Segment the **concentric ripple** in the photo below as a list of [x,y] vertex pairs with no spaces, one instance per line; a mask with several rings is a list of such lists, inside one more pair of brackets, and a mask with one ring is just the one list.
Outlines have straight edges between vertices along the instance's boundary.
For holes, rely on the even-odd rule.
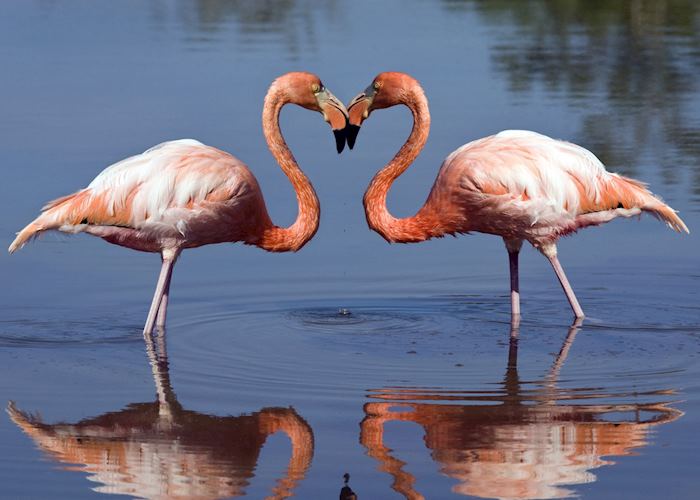
[[60,349],[72,347],[83,347],[120,344],[137,344],[143,341],[140,327],[133,324],[126,324],[121,321],[91,319],[62,321],[58,322],[50,320],[24,319],[0,321],[0,347],[17,348],[51,348]]
[[276,309],[262,308],[251,311],[192,317],[187,322],[176,325],[168,331],[174,348],[180,350],[186,359],[178,361],[178,366],[194,378],[214,376],[222,383],[245,382],[245,386],[276,390],[319,390],[350,386],[364,388],[383,373],[400,378],[416,371],[449,372],[455,369],[454,353],[475,342],[476,338],[458,334],[469,329],[460,316],[446,311],[445,303],[437,307],[431,300],[424,303],[417,302],[376,304],[348,303],[318,307],[303,303],[291,304]]
[[[498,298],[448,296],[420,299],[359,301],[325,300],[320,303],[288,302],[272,308],[265,304],[242,311],[231,310],[214,314],[191,315],[186,321],[173,324],[168,332],[171,350],[177,356],[176,367],[193,384],[212,384],[221,388],[234,386],[243,391],[321,397],[337,397],[340,391],[364,391],[373,387],[415,385],[440,387],[447,390],[469,391],[502,384],[507,372],[511,328]],[[694,358],[700,350],[700,338],[692,333],[690,326],[674,330],[671,335],[648,324],[627,324],[621,329],[598,323],[571,331],[562,315],[546,321],[524,321],[518,330],[520,382],[525,395],[536,390],[567,345],[568,359],[558,370],[559,389],[549,397],[574,401],[587,399],[605,390],[611,400],[622,401],[633,393],[640,397],[648,391],[679,389],[680,379],[695,371]],[[655,353],[657,362],[648,367],[649,353]],[[672,355],[682,349],[689,355],[681,357]],[[659,380],[668,381],[661,388]]]

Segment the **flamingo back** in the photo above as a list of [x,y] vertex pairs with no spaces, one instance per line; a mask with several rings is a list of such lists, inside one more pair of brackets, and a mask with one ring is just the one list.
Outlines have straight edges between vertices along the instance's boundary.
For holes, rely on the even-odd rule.
[[509,237],[532,240],[556,238],[585,226],[605,222],[615,217],[635,215],[643,209],[664,220],[673,228],[687,230],[673,210],[647,190],[643,183],[609,172],[594,154],[582,147],[530,131],[509,130],[466,144],[449,155],[444,162],[434,188],[444,200],[445,191],[450,191],[450,198],[465,215],[464,227],[460,231],[480,231]]
[[[48,203],[39,217],[26,228],[30,234],[20,234],[10,249],[17,249],[38,232],[53,229],[69,232],[89,232],[108,239],[126,228],[138,231],[129,233],[129,240],[112,241],[133,248],[151,250],[152,243],[171,239],[178,246],[189,247],[218,242],[246,240],[252,232],[270,223],[257,181],[246,165],[230,154],[190,139],[184,139],[162,143],[140,154],[125,159],[106,168],[84,189]],[[134,239],[150,240],[149,248],[139,248]],[[221,224],[211,224],[217,220]]]

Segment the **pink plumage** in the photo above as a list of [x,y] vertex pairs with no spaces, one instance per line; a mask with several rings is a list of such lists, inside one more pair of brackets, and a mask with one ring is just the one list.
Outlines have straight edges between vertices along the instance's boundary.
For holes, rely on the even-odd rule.
[[557,238],[587,226],[603,223],[620,216],[629,217],[646,211],[664,220],[673,229],[687,231],[687,227],[669,207],[647,190],[642,183],[607,171],[595,155],[582,147],[530,131],[508,130],[495,135],[471,142],[461,147],[447,157],[438,175],[431,198],[444,198],[448,196],[458,204],[465,219],[460,229],[495,234],[508,238],[525,239],[539,248],[555,242]]
[[189,248],[226,241],[241,241],[253,244],[259,241],[261,230],[272,225],[257,181],[248,168],[239,160],[229,154],[191,139],[184,139],[164,143],[154,147],[141,154],[123,160],[105,169],[85,188],[73,194],[48,203],[40,216],[21,233],[10,248],[11,253],[25,243],[27,237],[35,236],[38,232],[54,229],[69,233],[85,232],[135,250],[155,252],[168,247]]

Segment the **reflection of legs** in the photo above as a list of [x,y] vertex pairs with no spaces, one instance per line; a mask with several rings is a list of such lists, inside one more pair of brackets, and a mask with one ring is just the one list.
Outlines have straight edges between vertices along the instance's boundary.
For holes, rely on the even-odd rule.
[[162,256],[163,261],[161,270],[156,288],[144,329],[144,335],[151,333],[156,320],[156,316],[166,289],[169,285],[173,267],[179,253],[179,250],[164,250]]
[[515,317],[511,322],[510,336],[509,341],[508,368],[516,368],[517,366],[518,345],[519,335],[519,318],[515,319]]
[[520,300],[519,285],[518,262],[519,252],[522,246],[522,240],[511,240],[503,238],[509,255],[510,273],[511,313],[513,317],[520,317]]
[[557,395],[557,390],[556,386],[560,371],[564,363],[568,356],[569,351],[575,339],[577,333],[583,322],[582,318],[578,317],[574,321],[570,328],[557,356],[552,365],[548,374],[543,381],[546,390],[544,394],[551,394],[540,403],[545,404],[555,405],[560,396]]
[[557,250],[554,244],[543,246],[539,249],[549,260],[559,280],[574,313],[576,318],[584,318],[584,313],[571,287],[562,267],[557,258]]
[[519,397],[520,385],[517,366],[518,356],[519,329],[520,319],[519,315],[514,315],[511,320],[509,342],[508,359],[506,371],[503,382],[503,386],[506,391],[507,398],[513,398],[517,399]]
[[583,318],[576,318],[569,329],[563,344],[550,370],[549,379],[554,380],[558,377],[559,372],[568,355],[570,349],[574,341],[578,331],[583,322]]
[[168,362],[165,341],[165,329],[161,327],[156,329],[155,335],[152,331],[144,331],[144,338],[146,346],[146,350],[151,368],[158,398],[158,420],[157,427],[162,431],[166,431],[172,429],[173,425],[173,405],[177,403],[177,400],[170,383]]

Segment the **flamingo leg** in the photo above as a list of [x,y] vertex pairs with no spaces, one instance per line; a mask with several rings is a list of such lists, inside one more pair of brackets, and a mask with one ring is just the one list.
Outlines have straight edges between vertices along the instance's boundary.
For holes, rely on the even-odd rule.
[[513,320],[520,317],[520,300],[518,267],[519,253],[522,246],[522,240],[514,240],[504,239],[505,244],[509,255],[510,273],[511,312]]
[[552,247],[544,250],[543,253],[549,260],[557,276],[570,304],[576,318],[582,318],[585,316],[581,307],[559,261],[557,256],[556,247],[552,245]]
[[166,283],[161,301],[158,310],[156,321],[156,326],[162,329],[165,325],[167,312],[167,308],[169,299],[169,293],[171,280],[171,276],[169,276]]
[[169,285],[170,280],[172,273],[173,267],[178,255],[179,251],[163,251],[163,258],[161,270],[152,302],[146,322],[143,333],[147,335],[151,334],[154,326],[159,308],[166,289]]

